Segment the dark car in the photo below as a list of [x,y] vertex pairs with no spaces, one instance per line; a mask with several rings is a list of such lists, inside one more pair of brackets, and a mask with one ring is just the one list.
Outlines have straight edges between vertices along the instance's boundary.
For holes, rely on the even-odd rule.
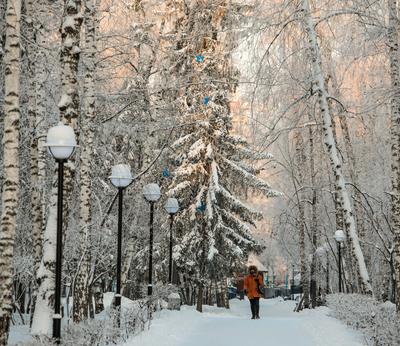
[[237,297],[237,288],[233,286],[229,286],[228,289],[228,299],[233,299]]

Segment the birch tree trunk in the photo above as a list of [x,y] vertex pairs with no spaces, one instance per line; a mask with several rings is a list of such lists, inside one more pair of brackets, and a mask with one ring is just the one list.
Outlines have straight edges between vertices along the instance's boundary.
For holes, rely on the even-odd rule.
[[60,61],[61,59],[62,71],[62,93],[60,101],[58,105],[61,118],[63,119],[75,129],[77,124],[80,106],[79,97],[77,75],[80,56],[80,33],[82,21],[83,20],[81,12],[81,0],[64,0],[64,14],[61,29],[61,37],[62,43]]
[[373,294],[368,271],[366,267],[364,257],[360,245],[349,196],[342,171],[342,163],[334,140],[332,128],[332,119],[329,108],[328,101],[328,94],[325,86],[321,60],[321,55],[314,23],[311,16],[309,0],[303,0],[303,4],[302,8],[304,15],[304,23],[306,32],[308,36],[313,78],[318,93],[320,109],[322,116],[325,142],[330,158],[332,169],[334,173],[337,185],[343,205],[345,223],[349,231],[352,246],[357,260],[358,270],[362,283],[362,292],[369,294]]
[[[318,247],[318,243],[317,208],[317,203],[316,178],[314,156],[315,156],[314,143],[314,132],[311,126],[309,126],[309,148],[310,152],[309,156],[310,166],[310,179],[311,185],[313,189],[312,194],[311,219],[311,227],[310,225],[312,246],[313,251],[311,264],[310,269],[310,292],[311,304],[312,308],[315,308],[317,304],[317,255],[316,251]],[[309,121],[312,122],[313,120],[311,114],[309,114]]]
[[[339,112],[339,121],[342,131],[344,140],[346,155],[348,160],[350,177],[355,186],[359,187],[359,180],[357,172],[356,163],[356,156],[355,158],[353,147],[350,136],[350,133],[347,120],[343,112]],[[357,220],[357,228],[359,237],[361,242],[365,239],[365,231],[364,218],[361,207],[360,203],[355,202],[354,205],[355,213]],[[356,190],[354,191],[355,199],[361,201],[360,193]],[[367,264],[369,262],[366,260]]]
[[46,225],[43,235],[43,244],[42,248],[43,254],[39,268],[36,276],[37,280],[38,288],[34,313],[32,321],[31,333],[34,335],[38,335],[42,334],[47,335],[51,335],[52,331],[52,323],[55,283],[55,269],[56,247],[57,204],[57,187],[53,186],[50,197],[49,206],[49,212],[47,216]]
[[47,154],[45,149],[46,123],[46,92],[45,87],[46,77],[46,59],[45,48],[46,44],[44,23],[46,16],[46,5],[44,0],[38,0],[34,2],[30,0],[27,3],[27,10],[33,21],[33,25],[35,28],[35,44],[31,44],[34,76],[35,109],[32,115],[32,126],[34,130],[31,145],[31,159],[32,181],[33,192],[32,193],[32,215],[33,219],[32,232],[34,247],[35,265],[36,273],[39,267],[42,255],[42,241],[44,221],[45,202],[44,199],[44,188],[46,173],[46,168]]
[[19,129],[20,107],[19,99],[20,85],[20,36],[21,0],[10,0],[7,2],[6,17],[6,36],[4,62],[5,64],[5,94],[4,111],[5,109],[3,144],[3,156],[4,164],[2,194],[2,208],[0,224],[0,336],[0,345],[6,345],[8,339],[13,302],[13,264],[14,244],[16,228],[16,212],[18,208],[19,176]]
[[[26,15],[28,19],[26,22],[26,35],[28,39],[28,45],[27,49],[28,55],[28,61],[31,68],[28,71],[29,88],[28,93],[28,111],[29,125],[31,129],[35,129],[36,121],[36,109],[35,88],[36,84],[34,71],[36,66],[35,59],[35,40],[33,19],[35,14],[33,10],[33,5],[32,0],[25,0]],[[31,184],[32,192],[31,190],[32,222],[32,234],[35,258],[35,271],[37,271],[40,260],[40,256],[36,257],[36,239],[41,235],[41,229],[38,231],[36,226],[37,214],[36,206],[39,199],[38,182],[38,170],[37,161],[38,148],[37,137],[35,131],[32,131],[30,142],[31,149],[30,152],[31,159],[30,168]]]
[[304,151],[304,144],[302,136],[300,132],[297,132],[294,138],[295,143],[296,157],[296,167],[298,167],[298,179],[300,185],[296,192],[299,212],[298,222],[299,238],[300,253],[301,265],[301,284],[303,289],[304,301],[304,308],[308,308],[309,306],[310,293],[308,265],[305,238],[306,227],[305,220],[305,214],[302,188],[304,183],[304,178],[302,170],[304,166],[305,162]]
[[[359,185],[358,175],[356,169],[356,159],[354,152],[347,121],[343,109],[338,112],[338,118],[344,145],[344,150],[346,154],[349,173],[351,182],[358,188]],[[349,293],[350,292],[358,292],[361,285],[360,279],[355,270],[356,266],[354,252],[351,246],[344,247],[345,253],[344,252],[347,266],[346,269],[344,282]],[[364,254],[364,248],[362,242],[365,237],[365,232],[364,217],[360,202],[361,196],[358,190],[351,188],[351,192],[353,189],[354,211],[358,235],[361,243],[360,245]],[[341,96],[335,72],[331,64],[332,58],[331,60],[332,51],[328,54],[326,54],[328,61],[328,70],[329,78],[332,83],[332,87],[334,95],[339,100]],[[341,212],[341,225],[336,229],[342,229],[345,231],[347,239],[349,239],[349,231],[343,224],[343,209]],[[333,127],[334,138],[338,144],[338,140],[336,135],[335,126]],[[366,267],[368,263],[367,253],[366,251],[365,257]],[[337,189],[337,195],[340,199],[340,191]]]
[[74,322],[79,322],[88,318],[89,294],[90,246],[90,240],[92,217],[92,193],[92,173],[91,164],[93,156],[94,123],[95,115],[95,85],[94,85],[96,53],[96,30],[97,0],[87,0],[85,3],[85,36],[86,45],[83,58],[86,69],[84,84],[84,93],[85,97],[84,108],[84,115],[81,120],[81,140],[82,146],[80,166],[80,202],[79,239],[81,260],[77,275],[75,282],[74,295],[73,318]]
[[[80,40],[81,26],[83,18],[81,11],[81,0],[64,0],[64,13],[61,25],[61,52],[60,56],[61,68],[61,97],[58,106],[60,113],[60,119],[73,128],[79,141],[79,130],[78,123],[80,111],[79,89],[78,78],[78,69],[81,51],[80,46]],[[65,221],[63,225],[63,230],[64,238],[67,231],[69,222],[69,218],[73,189],[76,172],[76,155],[74,155],[65,163],[64,180],[64,203],[63,208]]]
[[[32,215],[32,235],[33,249],[35,264],[35,278],[38,272],[42,256],[42,242],[44,219],[45,204],[43,190],[45,182],[46,166],[45,137],[46,125],[46,105],[45,107],[46,94],[45,87],[46,73],[45,69],[46,63],[44,48],[46,43],[45,38],[43,24],[46,13],[46,7],[43,0],[37,0],[34,5],[32,0],[27,0],[25,3],[27,14],[29,18],[29,28],[26,33],[31,33],[28,42],[28,50],[30,69],[29,109],[30,125],[33,130],[31,140],[31,179],[32,193],[31,197]],[[31,319],[33,316],[37,292],[37,285],[33,285],[31,308]]]
[[[355,186],[359,186],[358,181],[358,176],[356,171],[355,162],[355,158],[349,132],[347,121],[342,111],[339,114],[339,121],[343,135],[344,139],[345,149],[348,161],[350,176],[351,180]],[[352,293],[359,291],[358,287],[362,285],[360,281],[360,277],[354,269],[355,268],[354,257],[355,259],[354,253],[352,247],[349,247],[346,252],[347,254],[346,259],[348,264],[350,277],[350,283],[345,280],[348,290],[350,287]],[[359,203],[356,200],[354,203],[354,208],[358,233],[359,238],[361,242],[365,239],[365,233],[362,210]],[[361,196],[356,189],[354,192],[354,199],[359,201]],[[365,257],[366,267],[368,262],[367,259],[368,253],[367,251]],[[348,236],[348,231],[346,228],[346,236]],[[360,244],[362,250],[365,248]]]
[[[81,8],[81,1],[77,0],[64,0],[64,14],[61,29],[62,48],[61,46],[62,86],[62,90],[61,99],[58,105],[60,112],[61,119],[65,119],[65,122],[76,128],[79,111],[79,101],[77,77],[79,59],[80,55],[80,29],[82,21]],[[43,237],[43,255],[37,277],[38,285],[38,293],[32,325],[32,334],[51,334],[54,298],[55,278],[56,238],[55,240],[57,215],[57,187],[54,185],[51,192],[47,219]],[[73,162],[70,159],[65,166],[65,178],[64,182],[65,190],[64,219],[65,217],[64,230],[68,223],[68,201],[71,196],[73,173],[75,171]]]
[[392,210],[393,228],[395,236],[394,243],[394,260],[396,287],[396,305],[397,311],[400,315],[400,226],[400,77],[399,54],[398,18],[397,5],[397,0],[388,0],[389,12],[389,25],[388,32],[389,54],[390,65],[391,87],[391,119],[392,169]]
[[[352,284],[356,282],[355,278],[356,276],[352,259],[355,255],[351,246],[347,246],[342,249],[344,250],[341,257],[342,267],[342,275],[343,277],[341,290],[345,293],[344,286],[345,284],[347,292],[354,292],[355,286]],[[349,238],[349,231],[347,227],[344,222],[343,200],[341,197],[341,191],[339,185],[335,183],[335,192],[334,196],[335,200],[336,230],[343,230],[346,235],[346,240],[350,239]],[[337,147],[338,143],[335,124],[333,122],[332,126],[332,130],[334,142]]]

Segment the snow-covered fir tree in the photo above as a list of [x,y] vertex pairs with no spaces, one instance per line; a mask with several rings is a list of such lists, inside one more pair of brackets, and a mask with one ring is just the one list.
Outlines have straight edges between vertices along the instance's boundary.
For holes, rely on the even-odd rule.
[[280,195],[270,185],[256,176],[256,171],[248,162],[255,159],[269,159],[271,155],[257,153],[251,149],[245,139],[232,134],[232,116],[230,110],[230,98],[235,89],[237,73],[232,65],[231,55],[234,44],[234,36],[227,33],[233,22],[233,10],[228,1],[220,2],[216,9],[212,1],[193,1],[179,19],[177,31],[183,35],[176,48],[177,55],[184,51],[184,55],[178,63],[176,73],[186,76],[179,94],[179,108],[181,116],[182,130],[179,138],[172,144],[174,169],[174,178],[169,190],[168,194],[179,199],[183,209],[177,220],[178,240],[174,250],[175,260],[180,269],[190,275],[199,288],[198,303],[202,297],[202,288],[206,278],[220,280],[230,274],[242,265],[249,252],[257,248],[257,243],[251,233],[251,225],[261,218],[261,214],[249,207],[233,192],[239,186],[244,186],[254,192],[262,193],[269,198]]

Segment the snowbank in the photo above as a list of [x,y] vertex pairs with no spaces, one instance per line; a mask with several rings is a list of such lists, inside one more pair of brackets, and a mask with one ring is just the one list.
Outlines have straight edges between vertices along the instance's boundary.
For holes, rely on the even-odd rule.
[[[133,335],[140,333],[148,328],[155,310],[160,309],[163,305],[156,299],[150,303],[146,300],[131,300],[122,296],[121,303],[120,328],[117,324],[119,314],[112,308],[112,304],[115,293],[109,292],[104,294],[103,300],[105,309],[93,319],[89,319],[78,324],[72,323],[67,324],[67,319],[63,317],[62,344],[66,345],[87,346],[97,345],[99,346],[120,343],[125,341]],[[47,337],[41,336],[35,339],[31,336],[27,325],[21,325],[19,326],[12,326],[9,341],[9,345],[24,345],[28,346],[49,345],[53,345]],[[70,299],[70,311],[72,308],[72,299]]]
[[396,310],[395,305],[389,302],[381,303],[368,296],[353,294],[335,294],[327,296],[327,304],[331,309],[333,315],[343,321],[348,325],[363,332],[367,336],[372,344],[378,346],[389,346],[400,345],[400,321],[396,315]]

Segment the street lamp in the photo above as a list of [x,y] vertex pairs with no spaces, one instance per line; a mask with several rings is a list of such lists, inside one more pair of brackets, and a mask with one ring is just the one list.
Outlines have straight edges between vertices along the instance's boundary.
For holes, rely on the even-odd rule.
[[338,261],[339,281],[339,293],[343,292],[342,291],[342,278],[341,269],[342,271],[341,262],[341,249],[342,245],[346,238],[346,237],[343,231],[341,230],[337,230],[335,233],[334,237],[338,245]]
[[153,232],[154,210],[154,203],[158,201],[161,195],[160,188],[157,184],[154,183],[143,186],[143,195],[150,204],[150,229],[149,252],[149,266],[148,289],[148,296],[152,296],[152,262],[153,240]]
[[[130,169],[129,165],[123,164],[113,165],[111,175],[109,178],[111,182],[118,190],[118,232],[117,255],[117,282],[116,287],[115,302],[115,306],[118,310],[121,305],[121,268],[122,246],[122,219],[123,197],[123,190],[132,183],[133,179]],[[119,318],[118,321],[119,324]]]
[[61,123],[61,122],[56,126],[52,127],[48,130],[46,146],[47,146],[49,152],[58,164],[58,184],[57,207],[57,224],[56,247],[55,290],[53,324],[53,338],[55,338],[57,343],[60,343],[61,331],[61,292],[62,270],[62,239],[63,217],[63,186],[64,164],[71,156],[77,146],[74,132],[72,128]]
[[165,206],[164,207],[167,212],[170,216],[170,232],[169,253],[169,283],[172,284],[172,269],[173,271],[172,264],[172,257],[173,239],[172,232],[174,216],[179,210],[179,203],[177,199],[175,198],[169,198],[166,202]]

